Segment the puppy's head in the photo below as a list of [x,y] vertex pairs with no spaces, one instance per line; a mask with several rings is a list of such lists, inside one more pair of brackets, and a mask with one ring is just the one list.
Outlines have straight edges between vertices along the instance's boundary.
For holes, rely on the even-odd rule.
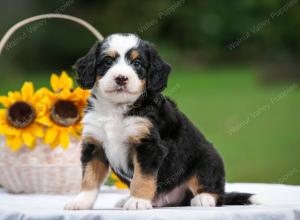
[[168,73],[169,75],[171,67],[160,58],[153,46],[149,43],[140,39],[135,34],[113,34],[104,39],[104,41],[96,43],[86,55],[78,60],[74,67],[78,74],[78,82],[81,87],[87,89],[95,88],[103,98],[115,103],[134,103],[144,92],[151,93],[157,93],[162,91],[167,85]]

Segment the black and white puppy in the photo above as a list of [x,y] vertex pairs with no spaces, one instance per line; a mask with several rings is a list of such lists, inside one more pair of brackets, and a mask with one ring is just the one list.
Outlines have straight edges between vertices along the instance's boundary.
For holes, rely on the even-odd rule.
[[220,206],[224,204],[254,204],[257,199],[255,195],[244,193],[224,193],[225,175],[224,166],[221,158],[213,147],[183,113],[178,110],[174,102],[160,93],[166,88],[171,67],[161,59],[152,45],[133,34],[114,34],[109,36],[102,42],[96,43],[87,55],[78,60],[75,66],[78,76],[78,81],[81,87],[92,91],[83,121],[82,154],[83,176],[81,192],[75,199],[66,205],[65,209],[91,209],[97,197],[98,191],[110,168],[130,187],[130,196],[119,202],[118,206],[127,209],[149,209],[153,207],[190,205],[195,206]]

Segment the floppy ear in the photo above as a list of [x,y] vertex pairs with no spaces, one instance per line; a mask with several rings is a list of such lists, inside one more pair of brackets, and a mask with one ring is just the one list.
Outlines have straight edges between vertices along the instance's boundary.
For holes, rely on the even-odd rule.
[[93,86],[96,80],[96,61],[98,56],[100,52],[101,43],[100,42],[96,42],[85,56],[77,60],[73,67],[77,73],[78,75],[77,81],[80,86],[84,89],[91,89]]
[[149,67],[147,75],[147,90],[151,92],[160,92],[164,90],[167,86],[167,82],[169,73],[170,73],[171,69],[170,65],[164,62],[159,56],[156,50],[152,44],[147,43],[148,48],[149,52],[149,61],[150,59]]

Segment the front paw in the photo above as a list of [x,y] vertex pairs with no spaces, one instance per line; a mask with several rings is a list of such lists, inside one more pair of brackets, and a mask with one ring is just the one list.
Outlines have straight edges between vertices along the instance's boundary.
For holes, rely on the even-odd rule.
[[123,208],[123,209],[128,210],[141,210],[152,209],[152,205],[150,200],[149,200],[138,198],[131,196],[124,205]]
[[90,210],[92,209],[96,199],[97,195],[97,191],[85,191],[83,192],[82,192],[73,200],[67,203],[64,208],[66,210]]
[[65,205],[64,209],[67,210],[91,210],[93,208],[93,204],[85,202],[86,201],[80,201],[74,200],[69,202]]

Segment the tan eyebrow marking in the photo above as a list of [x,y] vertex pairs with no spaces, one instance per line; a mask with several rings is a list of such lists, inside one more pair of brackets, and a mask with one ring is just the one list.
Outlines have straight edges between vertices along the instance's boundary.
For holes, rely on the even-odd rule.
[[115,59],[118,55],[118,53],[114,50],[108,50],[104,53],[107,55]]
[[130,55],[130,59],[133,60],[137,59],[139,56],[139,52],[136,50],[132,50]]

